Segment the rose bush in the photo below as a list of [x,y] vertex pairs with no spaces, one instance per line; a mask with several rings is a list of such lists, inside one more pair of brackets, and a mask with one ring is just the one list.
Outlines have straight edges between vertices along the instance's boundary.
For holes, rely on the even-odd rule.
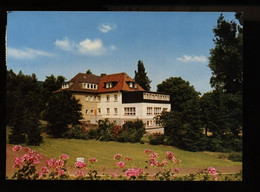
[[[69,155],[63,153],[58,159],[52,158],[46,161],[46,166],[39,167],[37,172],[36,167],[39,163],[42,156],[35,151],[27,147],[24,148],[18,145],[17,145],[12,148],[14,152],[21,150],[25,151],[27,153],[19,157],[14,158],[14,165],[13,163],[14,173],[12,179],[23,180],[43,179],[48,180],[64,180],[68,179],[73,180],[100,180],[101,178],[105,180],[146,180],[149,178],[150,180],[171,181],[177,180],[180,181],[192,181],[196,178],[201,178],[198,180],[202,180],[206,181],[210,180],[215,181],[219,180],[218,174],[220,175],[214,167],[210,167],[196,174],[197,175],[192,174],[184,176],[176,176],[181,170],[178,166],[181,161],[175,158],[174,153],[170,151],[166,151],[164,156],[160,158],[158,153],[156,153],[149,149],[145,149],[144,153],[148,155],[147,165],[144,169],[130,166],[128,163],[132,158],[128,156],[124,156],[124,161],[121,160],[124,155],[118,154],[114,155],[113,160],[115,164],[124,174],[119,174],[115,172],[111,174],[112,175],[107,174],[102,177],[98,174],[98,170],[93,169],[89,169],[93,163],[97,162],[97,158],[89,158],[88,161],[90,163],[89,168],[86,162],[78,161],[75,162],[76,173],[73,175],[69,174],[66,168],[66,164],[69,158]],[[151,176],[148,172],[150,168],[159,168],[166,167],[166,165],[171,168],[161,170],[161,169]],[[242,172],[235,175],[235,180],[242,180]],[[223,180],[232,180],[231,178],[226,176]]]

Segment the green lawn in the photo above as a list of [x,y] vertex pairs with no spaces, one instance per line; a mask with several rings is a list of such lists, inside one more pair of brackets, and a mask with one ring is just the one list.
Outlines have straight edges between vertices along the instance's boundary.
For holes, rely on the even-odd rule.
[[144,162],[149,159],[148,155],[144,153],[144,150],[148,148],[155,152],[159,154],[160,160],[163,160],[166,151],[172,151],[177,159],[181,159],[180,167],[187,168],[199,167],[220,166],[228,166],[241,165],[241,162],[233,162],[229,160],[225,159],[221,159],[217,158],[219,153],[193,152],[185,151],[172,146],[154,145],[135,143],[104,142],[93,140],[67,139],[55,139],[44,135],[44,142],[39,146],[28,146],[40,153],[49,157],[57,158],[64,153],[68,154],[70,158],[68,162],[68,165],[74,166],[77,157],[83,157],[87,160],[93,157],[97,158],[98,162],[95,164],[95,168],[100,168],[103,164],[107,168],[114,168],[113,160],[113,156],[118,153],[122,154],[123,157],[128,156],[133,160],[128,162],[126,167],[135,166],[144,168],[148,164]]

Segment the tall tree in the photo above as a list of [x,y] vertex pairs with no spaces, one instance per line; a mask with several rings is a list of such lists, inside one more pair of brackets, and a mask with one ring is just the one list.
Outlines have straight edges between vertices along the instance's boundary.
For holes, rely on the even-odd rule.
[[210,80],[211,86],[216,89],[224,91],[228,93],[234,93],[242,91],[243,71],[243,21],[242,17],[243,17],[242,13],[236,13],[235,16],[239,23],[238,25],[235,21],[226,21],[223,15],[221,14],[217,21],[217,26],[213,30],[215,37],[213,40],[216,47],[210,50],[209,65],[208,65],[212,71],[212,76]]
[[[13,144],[21,143],[25,142],[30,145],[38,145],[42,142],[42,138],[41,133],[39,127],[39,117],[42,103],[40,90],[35,73],[31,75],[33,76],[25,75],[20,71],[18,75],[16,75],[10,70],[8,77],[7,95],[8,105],[7,112],[11,118],[9,122],[12,126],[11,135],[9,135],[9,142]],[[10,103],[11,100],[14,103]]]
[[48,123],[48,127],[47,125],[48,133],[54,137],[63,137],[63,135],[68,129],[69,125],[73,126],[79,124],[80,122],[78,121],[82,118],[81,109],[82,105],[72,95],[71,92],[65,91],[61,91],[63,92],[56,93],[54,94],[50,97],[45,110],[43,113],[44,121],[45,119]]
[[138,67],[137,72],[135,69],[135,75],[134,79],[144,90],[149,91],[150,91],[150,85],[151,81],[148,77],[146,71],[145,73],[145,68],[143,62],[144,61],[139,60],[137,66]]
[[159,92],[166,93],[170,94],[171,102],[171,109],[173,110],[182,112],[184,110],[185,106],[184,106],[186,102],[194,98],[197,98],[199,95],[199,93],[195,91],[194,87],[189,84],[189,82],[184,80],[180,77],[170,77],[162,82],[162,83],[157,85],[157,91]]

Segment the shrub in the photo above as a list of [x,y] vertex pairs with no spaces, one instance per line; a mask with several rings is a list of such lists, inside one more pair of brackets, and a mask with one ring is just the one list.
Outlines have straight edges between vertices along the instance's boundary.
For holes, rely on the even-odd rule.
[[156,132],[151,135],[149,135],[149,143],[152,145],[157,145],[164,144],[164,134],[158,133],[160,132]]
[[133,143],[136,142],[140,142],[141,139],[145,133],[145,129],[143,121],[138,119],[134,121],[127,121],[123,126],[118,135],[117,140],[117,141],[124,142],[129,142]]
[[88,139],[88,134],[87,132],[83,130],[82,126],[78,125],[70,128],[68,128],[68,130],[64,133],[63,137],[70,139],[74,138],[75,139]]
[[97,130],[93,128],[90,128],[87,133],[89,139],[95,139],[97,136]]
[[242,153],[234,152],[232,153],[228,156],[228,159],[235,162],[242,162]]
[[96,139],[102,141],[111,141],[115,140],[114,136],[111,130],[113,129],[114,124],[112,123],[107,119],[103,120],[100,120],[98,124],[97,132],[97,136]]

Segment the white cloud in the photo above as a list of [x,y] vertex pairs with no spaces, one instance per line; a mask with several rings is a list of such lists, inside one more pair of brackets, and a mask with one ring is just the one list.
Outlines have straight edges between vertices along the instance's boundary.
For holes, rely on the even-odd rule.
[[67,38],[62,39],[64,40],[56,40],[54,44],[59,48],[62,50],[68,51],[76,54],[80,54],[92,56],[99,56],[104,54],[108,51],[112,51],[116,49],[117,48],[113,45],[110,46],[106,48],[103,44],[102,40],[100,39],[96,39],[90,40],[92,39],[87,38],[84,40],[77,43],[77,42],[72,41]]
[[55,41],[55,45],[59,48],[63,50],[70,51],[72,51],[74,46],[74,42],[68,41],[70,40],[66,37],[62,40],[57,40]]
[[99,27],[99,29],[101,32],[106,33],[110,31],[115,29],[116,27],[116,25],[112,24],[113,25],[107,24],[101,24]]
[[200,62],[202,63],[207,62],[207,57],[206,57],[202,55],[198,56],[196,56],[192,55],[194,56],[184,55],[183,56],[182,58],[177,58],[177,60],[185,63],[196,62]]
[[79,53],[84,54],[95,56],[101,55],[105,53],[106,52],[106,48],[104,47],[102,42],[101,39],[96,39],[92,40],[87,38],[88,39],[86,39],[82,41],[77,45]]
[[52,54],[44,51],[28,48],[19,49],[15,48],[9,47],[7,49],[7,56],[12,57],[18,59],[33,59],[37,57],[42,56],[51,57],[55,55]]

